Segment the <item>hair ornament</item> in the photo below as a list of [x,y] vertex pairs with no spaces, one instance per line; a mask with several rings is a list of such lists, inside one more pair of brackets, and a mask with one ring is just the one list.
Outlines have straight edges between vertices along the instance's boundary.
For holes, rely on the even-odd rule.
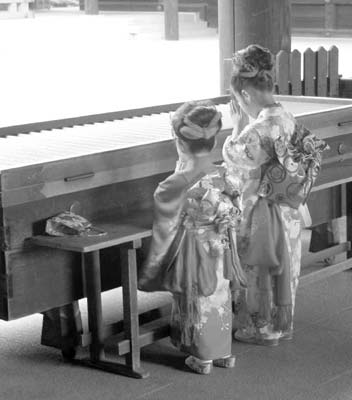
[[222,116],[221,112],[217,112],[212,119],[207,127],[201,127],[193,122],[186,116],[184,119],[184,126],[180,129],[180,133],[186,138],[191,140],[208,139],[212,138],[217,134],[219,130],[219,126],[218,124]]

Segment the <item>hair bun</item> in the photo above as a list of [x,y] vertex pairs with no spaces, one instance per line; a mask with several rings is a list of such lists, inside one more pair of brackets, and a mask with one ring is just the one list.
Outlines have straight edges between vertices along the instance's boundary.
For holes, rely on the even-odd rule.
[[272,71],[274,64],[273,55],[268,49],[256,44],[253,44],[242,50],[238,51],[235,55],[233,59],[234,64],[238,67],[240,71],[247,71],[253,69],[268,71]]
[[263,47],[259,45],[251,45],[247,47],[247,53],[246,57],[247,61],[248,62],[255,65],[260,69],[269,71],[272,70],[273,66],[273,57],[271,53],[268,49]]

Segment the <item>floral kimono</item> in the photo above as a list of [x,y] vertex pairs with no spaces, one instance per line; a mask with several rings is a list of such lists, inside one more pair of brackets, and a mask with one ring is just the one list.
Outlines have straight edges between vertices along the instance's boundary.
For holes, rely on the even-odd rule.
[[244,279],[237,254],[234,228],[238,225],[240,214],[238,206],[238,192],[231,182],[226,179],[226,169],[211,164],[206,157],[198,157],[191,167],[177,168],[176,172],[159,185],[155,193],[153,235],[150,251],[139,280],[139,287],[144,291],[167,290],[173,293],[173,306],[171,320],[171,340],[179,349],[202,360],[213,360],[231,355],[232,316],[230,282],[239,285],[244,284]]
[[299,208],[306,199],[319,171],[321,159],[320,152],[323,148],[323,142],[318,140],[303,128],[299,130],[293,116],[285,110],[279,103],[263,109],[256,120],[250,124],[236,137],[227,138],[223,150],[224,160],[230,174],[241,178],[243,195],[243,220],[238,237],[239,255],[245,270],[247,281],[247,289],[235,297],[235,313],[237,325],[250,336],[254,336],[265,326],[269,332],[280,334],[291,334],[293,313],[301,263],[301,224]]

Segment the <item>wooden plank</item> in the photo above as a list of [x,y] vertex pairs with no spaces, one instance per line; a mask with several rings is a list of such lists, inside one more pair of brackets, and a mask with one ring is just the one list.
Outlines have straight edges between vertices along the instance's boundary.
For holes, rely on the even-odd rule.
[[315,54],[309,47],[304,53],[303,59],[304,67],[304,79],[303,77],[304,84],[303,89],[304,87],[303,94],[306,96],[315,96],[316,94],[316,88],[315,90],[316,85],[315,81],[316,77],[316,59]]
[[179,40],[179,30],[178,7],[178,0],[164,0],[164,12],[165,34],[165,40]]
[[[304,113],[296,115],[296,118],[300,120],[301,123],[305,125],[310,129],[322,130],[326,127],[330,127],[334,129],[330,136],[332,136],[337,133],[341,134],[345,134],[350,133],[350,127],[344,127],[347,129],[343,130],[343,126],[340,127],[338,124],[344,121],[351,121],[351,105],[345,105],[334,109],[318,112],[308,113]],[[323,135],[318,135],[321,137]]]
[[352,259],[347,260],[342,262],[341,263],[319,269],[315,271],[305,275],[301,275],[300,280],[300,288],[304,287],[308,285],[330,277],[336,274],[346,270],[352,268]]
[[282,50],[277,54],[276,59],[276,82],[278,86],[278,90],[279,94],[289,94],[289,82],[290,78],[289,63],[289,53],[285,51]]
[[291,90],[291,94],[294,95],[301,95],[302,93],[302,87],[301,66],[301,54],[298,50],[294,50],[290,55],[290,74]]
[[[136,163],[134,166],[128,167],[115,168],[111,170],[98,172],[91,179],[82,181],[69,183],[62,179],[55,181],[50,180],[46,182],[36,183],[30,186],[23,187],[7,190],[2,190],[2,207],[8,207],[13,206],[56,196],[95,188],[116,183],[120,183],[135,179],[144,178],[165,172],[170,172],[174,169],[176,158],[176,152],[172,140],[164,142],[174,154],[172,158],[166,158],[160,161],[155,157],[148,162],[141,164]],[[218,135],[218,141],[216,150],[212,154],[212,160],[215,162],[222,160],[221,152],[222,146],[226,137],[230,132],[224,132]],[[11,185],[12,178],[21,180],[20,175],[25,179],[26,169],[15,169],[7,172],[3,171],[3,176],[6,177],[7,184]],[[60,163],[65,168],[65,161],[50,163],[58,172]],[[153,145],[154,149],[157,151],[161,150],[157,143]],[[79,164],[81,159],[75,159],[75,163]],[[151,153],[145,152],[146,156],[150,157]],[[17,170],[17,178],[12,174]],[[118,157],[119,152],[111,153]],[[100,153],[100,157],[104,157],[104,153]],[[159,152],[163,158],[165,154]],[[136,160],[136,158],[129,157],[132,160]]]
[[[169,317],[167,316],[154,321],[144,325],[140,326],[139,344],[140,348],[151,344],[156,341],[166,337],[170,335]],[[127,354],[130,350],[130,341],[125,338],[122,333],[114,338],[117,342],[117,347],[118,355],[122,355]]]
[[[166,138],[169,140],[162,140],[158,142],[136,146],[132,148],[124,148],[87,155],[77,158],[65,159],[4,170],[1,172],[1,192],[4,193],[8,190],[17,189],[25,186],[42,185],[42,198],[46,197],[43,185],[50,182],[55,182],[57,194],[62,187],[62,194],[67,191],[75,191],[84,190],[109,183],[132,179],[133,173],[141,177],[147,172],[151,175],[168,171],[174,168],[176,161],[177,154],[172,138]],[[147,166],[151,171],[146,171]]]
[[80,264],[80,258],[69,253],[50,249],[38,249],[30,251],[5,252],[1,255],[5,257],[6,267],[6,274],[2,275],[6,283],[6,313],[0,315],[0,319],[12,320],[39,312],[43,312],[53,308],[63,306],[83,297],[81,282],[82,280]]
[[328,73],[327,60],[327,52],[323,47],[319,47],[316,53],[316,92],[317,96],[324,97],[326,97],[328,93],[327,80]]
[[[331,109],[332,109],[346,105],[352,105],[352,100],[344,98],[322,98],[314,96],[300,96],[288,95],[290,96],[284,95],[275,95],[275,99],[280,102],[291,103],[289,102],[298,103],[310,103],[327,104],[331,105]],[[304,110],[304,106],[302,109]]]
[[328,95],[331,97],[338,97],[339,95],[339,83],[340,79],[339,74],[339,64],[338,66],[339,52],[337,46],[333,46],[329,49],[328,54]]

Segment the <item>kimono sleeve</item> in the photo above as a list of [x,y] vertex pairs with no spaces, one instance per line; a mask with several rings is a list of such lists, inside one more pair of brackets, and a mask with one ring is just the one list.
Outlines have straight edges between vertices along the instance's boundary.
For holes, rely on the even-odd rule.
[[270,150],[268,148],[268,141],[270,138],[260,133],[258,127],[249,125],[241,133],[238,137],[228,137],[225,142],[223,149],[223,157],[228,167],[232,166],[247,170],[255,169],[268,162],[272,157]]
[[177,216],[182,208],[185,195],[187,191],[191,185],[182,172],[180,173],[176,172],[164,181],[159,184],[154,194],[154,209],[155,217],[160,218],[164,218],[171,219]]
[[[152,239],[148,255],[141,269],[139,279],[139,289],[149,291],[161,290],[160,281],[163,269],[163,261],[167,254],[169,249],[177,235],[178,230],[186,196],[188,189],[195,183],[194,180],[188,180],[186,175],[182,172],[176,172],[164,181],[159,184],[154,194],[154,219],[152,233]],[[195,181],[198,178],[194,177]]]

